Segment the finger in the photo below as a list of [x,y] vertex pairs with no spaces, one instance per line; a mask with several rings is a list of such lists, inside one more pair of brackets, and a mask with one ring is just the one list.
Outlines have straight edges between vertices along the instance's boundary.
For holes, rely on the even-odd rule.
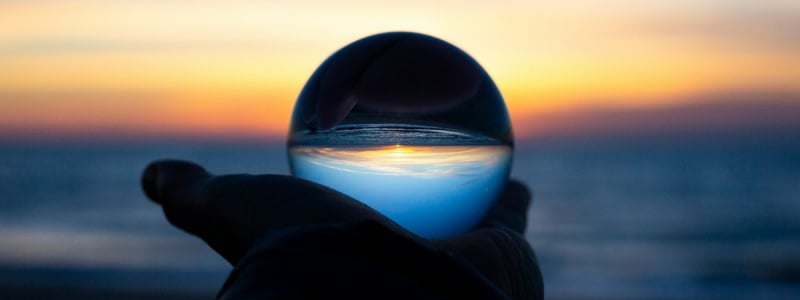
[[518,233],[505,228],[481,228],[463,235],[447,239],[432,241],[436,246],[467,262],[513,299],[543,299],[543,283],[541,273],[536,256],[526,240]]
[[326,187],[294,177],[277,175],[240,175],[212,176],[200,167],[192,163],[179,161],[158,161],[150,165],[143,174],[142,183],[146,195],[163,206],[166,218],[174,225],[201,238],[230,262],[235,264],[252,243],[273,231],[289,227],[358,221],[367,219],[374,220],[392,227],[397,227],[383,216],[373,210],[345,195]]
[[244,242],[241,236],[249,228],[243,228],[237,231],[235,226],[224,220],[223,215],[230,215],[230,212],[220,210],[215,212],[210,198],[203,195],[203,191],[208,182],[215,178],[200,166],[190,162],[174,160],[161,160],[149,164],[142,176],[142,187],[146,195],[153,201],[161,205],[167,220],[173,225],[201,238],[213,249],[231,263],[235,263],[244,252],[248,242]]
[[526,227],[528,209],[532,201],[530,190],[522,183],[516,180],[510,180],[496,200],[494,206],[476,229],[466,234],[451,238],[433,241],[435,245],[463,259],[469,263],[514,299],[539,299],[543,297],[541,275],[535,255],[522,235]]
[[477,228],[483,228],[504,227],[512,230],[520,234],[524,233],[527,226],[527,219],[528,209],[532,201],[532,197],[529,189],[521,182],[512,179],[506,185],[490,211]]
[[532,201],[532,195],[528,187],[523,183],[514,179],[510,179],[498,200],[497,205],[500,205],[511,211],[520,212],[527,212],[528,209]]
[[202,224],[206,214],[205,210],[208,206],[201,197],[197,197],[198,190],[213,177],[205,169],[198,165],[190,162],[175,160],[161,160],[150,163],[142,174],[142,187],[148,198],[162,206],[168,221],[175,226],[199,236],[201,232],[197,225]]
[[161,205],[165,198],[175,198],[174,193],[186,190],[187,186],[191,185],[196,181],[204,179],[212,176],[205,169],[198,165],[190,162],[175,160],[160,160],[151,163],[146,167],[141,179],[141,185],[146,195],[153,201]]

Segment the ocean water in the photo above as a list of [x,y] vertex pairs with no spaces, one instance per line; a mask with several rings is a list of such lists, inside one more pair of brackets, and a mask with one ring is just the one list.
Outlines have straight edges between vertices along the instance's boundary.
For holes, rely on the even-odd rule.
[[[511,176],[527,183],[535,193],[526,236],[535,249],[543,269],[547,299],[794,299],[800,297],[800,140],[792,136],[679,139],[601,139],[577,141],[541,141],[517,143]],[[25,142],[0,144],[0,286],[25,286],[96,287],[137,290],[207,292],[212,298],[231,268],[202,242],[168,225],[157,205],[151,203],[141,194],[138,177],[148,162],[160,158],[182,158],[202,163],[211,173],[289,173],[285,147],[282,143],[208,142],[161,142],[63,143]]]

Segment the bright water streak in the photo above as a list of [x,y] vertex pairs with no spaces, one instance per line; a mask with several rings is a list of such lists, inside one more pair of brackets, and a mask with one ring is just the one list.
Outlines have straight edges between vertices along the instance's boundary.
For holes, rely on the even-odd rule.
[[479,222],[491,206],[508,176],[511,158],[511,147],[495,145],[451,146],[406,146],[397,144],[389,146],[337,146],[333,147],[301,146],[290,147],[289,155],[294,175],[325,185],[344,193],[374,208],[402,226],[423,237],[436,238],[456,235],[467,231]]

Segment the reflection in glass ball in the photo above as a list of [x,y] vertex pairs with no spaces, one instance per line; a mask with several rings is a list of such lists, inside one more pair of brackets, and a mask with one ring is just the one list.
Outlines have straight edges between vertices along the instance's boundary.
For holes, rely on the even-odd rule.
[[371,36],[352,43],[333,54],[313,74],[301,92],[293,112],[288,145],[291,170],[294,175],[334,188],[370,206],[412,232],[427,238],[440,238],[464,233],[476,225],[487,212],[506,182],[510,170],[513,142],[510,122],[502,97],[493,82],[479,64],[461,50],[439,39],[416,33],[394,32]]

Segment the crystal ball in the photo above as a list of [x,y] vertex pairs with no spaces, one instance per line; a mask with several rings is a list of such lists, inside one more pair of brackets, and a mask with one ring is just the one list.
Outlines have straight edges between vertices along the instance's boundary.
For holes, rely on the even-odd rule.
[[354,42],[335,52],[318,67],[304,86],[295,105],[290,126],[288,145],[290,168],[293,175],[328,186],[364,203],[415,234],[427,238],[444,238],[464,233],[476,226],[487,213],[507,181],[512,157],[513,139],[510,121],[502,96],[484,69],[466,53],[445,41],[423,34],[404,32],[390,32],[367,37]]

